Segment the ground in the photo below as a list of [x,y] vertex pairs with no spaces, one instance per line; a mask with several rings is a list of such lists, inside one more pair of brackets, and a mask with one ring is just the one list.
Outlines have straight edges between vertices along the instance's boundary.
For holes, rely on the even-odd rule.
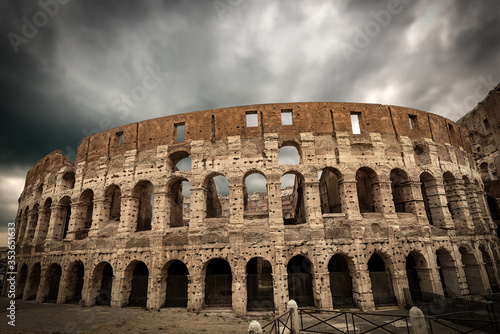
[[25,333],[116,333],[172,333],[181,334],[214,333],[223,334],[246,333],[251,320],[257,320],[264,324],[271,320],[271,316],[263,313],[244,317],[239,317],[225,310],[208,310],[198,313],[189,313],[182,309],[162,309],[158,311],[151,311],[139,308],[130,308],[114,309],[107,307],[81,307],[74,305],[39,304],[31,301],[25,302],[16,300],[16,327],[8,326],[7,309],[9,300],[3,296],[0,300],[0,333],[18,334]]

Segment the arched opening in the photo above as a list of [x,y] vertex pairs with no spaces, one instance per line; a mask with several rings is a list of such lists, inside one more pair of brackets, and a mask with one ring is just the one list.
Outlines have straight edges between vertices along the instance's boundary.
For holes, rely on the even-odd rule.
[[394,294],[391,274],[384,261],[380,255],[375,252],[370,258],[368,262],[368,267],[372,288],[373,297],[374,301],[376,307],[391,305],[396,305],[396,299]]
[[376,212],[375,197],[374,198],[375,193],[374,186],[377,181],[377,174],[372,169],[365,167],[361,167],[356,173],[356,178],[357,192],[360,212],[363,213]]
[[38,187],[36,193],[36,198],[41,198],[43,193],[43,188],[44,186],[42,182]]
[[273,278],[272,277],[272,266],[270,262],[261,257],[255,257],[248,262],[246,270],[247,278],[247,310],[251,311],[274,310]]
[[265,176],[257,172],[253,172],[245,177],[244,184],[244,209],[246,214],[252,213],[253,214],[263,214],[268,212],[267,180],[266,180]]
[[337,254],[330,259],[328,264],[328,268],[330,279],[330,286],[333,304],[334,307],[350,307],[354,305],[353,298],[353,294],[352,279],[350,274],[349,265],[346,259],[343,255]]
[[226,177],[222,175],[215,175],[208,178],[206,184],[206,218],[214,218],[229,217],[229,183]]
[[390,171],[390,176],[392,195],[393,200],[396,213],[397,212],[410,212],[409,208],[406,207],[408,203],[412,200],[411,195],[411,190],[407,189],[408,181],[408,176],[406,172],[397,168]]
[[321,208],[322,214],[335,213],[342,213],[341,194],[340,183],[342,179],[342,175],[340,173],[337,169],[327,167],[318,173],[319,184],[320,192]]
[[63,176],[61,184],[62,187],[68,189],[74,189],[75,183],[75,173],[72,171],[68,171],[70,172],[66,172]]
[[82,292],[84,281],[84,266],[81,261],[77,261],[71,266],[70,271],[68,275],[67,282],[67,286],[66,303],[71,304],[78,304],[82,297]]
[[40,224],[39,228],[38,237],[36,241],[36,251],[40,251],[44,250],[38,248],[43,245],[45,241],[48,231],[50,222],[51,212],[52,200],[51,198],[47,198],[41,210]]
[[500,292],[500,291],[496,277],[495,273],[494,264],[489,254],[483,246],[480,246],[479,248],[481,252],[482,257],[485,268],[490,286],[491,291],[487,291],[490,293],[491,292],[496,293]]
[[417,166],[424,164],[430,164],[431,162],[428,149],[425,145],[418,144],[414,146],[414,155],[415,161]]
[[105,194],[105,205],[107,213],[107,221],[120,221],[121,209],[121,192],[120,188],[116,185],[111,185],[106,189]]
[[96,294],[95,303],[96,305],[109,306],[111,302],[112,291],[113,281],[113,270],[110,264],[106,262],[101,262],[96,268],[94,271],[93,283],[94,289],[97,288]]
[[187,267],[181,260],[175,260],[168,265],[167,275],[166,280],[166,286],[165,307],[179,307],[183,308],[187,307],[188,299],[188,277],[189,273]]
[[440,248],[436,253],[436,257],[439,274],[444,295],[447,297],[456,297],[461,295],[460,290],[457,271],[454,261],[450,253],[446,249]]
[[173,183],[170,188],[170,227],[176,227],[189,226],[190,214],[190,198],[191,194],[190,189],[190,183],[185,179],[181,179],[174,182]]
[[18,299],[22,299],[23,297],[25,287],[27,279],[28,271],[28,267],[25,263],[21,268],[17,281],[15,298]]
[[153,218],[154,198],[154,187],[152,183],[148,181],[141,181],[134,187],[133,194],[137,201],[137,217],[136,232],[151,230],[152,222]]
[[59,225],[63,227],[62,233],[55,233],[55,239],[58,240],[65,239],[67,235],[69,227],[69,224],[71,216],[71,200],[69,196],[64,196],[59,202],[59,207],[57,211],[57,221],[56,226]]
[[88,189],[81,194],[79,201],[80,206],[79,206],[75,230],[75,239],[80,240],[85,239],[88,235],[89,230],[92,224],[93,210],[94,205],[93,202],[94,198],[94,194],[92,190]]
[[232,303],[232,275],[230,266],[228,262],[219,258],[210,260],[206,268],[205,287],[205,305],[208,307],[231,307]]
[[498,205],[496,200],[492,196],[486,195],[488,207],[491,214],[491,218],[494,220],[500,220],[500,210],[498,209]]
[[409,295],[405,293],[407,297],[410,297],[413,302],[415,303],[419,301],[427,301],[426,296],[423,292],[431,292],[433,291],[431,283],[431,275],[428,269],[427,262],[423,255],[413,250],[406,258],[406,273],[408,281]]
[[20,242],[24,240],[24,237],[28,223],[28,217],[29,207],[26,207],[24,211],[21,211],[20,216],[20,228],[18,232],[19,233],[17,237],[18,242]]
[[184,151],[173,152],[169,157],[169,158],[172,168],[173,171],[186,171],[191,170],[191,158],[189,157],[189,153]]
[[436,181],[434,177],[430,174],[425,172],[420,175],[421,191],[425,209],[428,220],[430,225],[433,225],[439,221],[437,218],[435,223],[434,219],[434,215],[433,210],[437,205],[433,200],[432,205],[432,209],[431,206],[430,195],[436,195],[437,193],[436,185]]
[[304,179],[300,174],[290,172],[283,175],[280,180],[281,186],[280,184],[282,207],[282,211],[284,223],[286,225],[297,225],[305,223],[306,221],[304,205],[304,191],[303,187]]
[[298,149],[298,145],[294,143],[292,144],[284,144],[280,149],[278,153],[278,161],[279,165],[293,165],[300,164],[300,155]]
[[298,255],[289,260],[287,267],[289,300],[292,299],[296,301],[299,307],[314,307],[315,303],[313,291],[313,280],[311,266],[310,262],[305,256]]
[[462,259],[462,264],[464,265],[464,269],[469,289],[469,294],[476,295],[485,294],[486,290],[483,284],[482,277],[480,272],[480,268],[475,257],[466,247],[463,246],[459,248]]
[[46,276],[45,289],[45,295],[44,302],[51,303],[56,303],[58,298],[60,281],[62,271],[60,265],[53,263],[55,264],[51,264],[47,270]]
[[495,179],[492,172],[491,168],[489,164],[485,162],[484,162],[480,164],[479,169],[481,175],[481,179],[486,182],[489,181],[493,180]]
[[127,306],[133,306],[146,307],[147,303],[149,273],[149,271],[146,265],[142,262],[137,262],[134,266],[134,264],[129,265],[129,267],[125,272],[132,276],[131,283],[131,288]]
[[31,271],[30,278],[30,283],[28,292],[26,298],[26,300],[32,300],[36,298],[38,290],[40,284],[41,272],[41,268],[40,263],[36,263],[33,267]]
[[26,242],[29,242],[33,240],[37,225],[39,216],[39,205],[37,202],[33,207],[31,211],[32,212],[29,212],[28,226],[28,230],[26,236]]

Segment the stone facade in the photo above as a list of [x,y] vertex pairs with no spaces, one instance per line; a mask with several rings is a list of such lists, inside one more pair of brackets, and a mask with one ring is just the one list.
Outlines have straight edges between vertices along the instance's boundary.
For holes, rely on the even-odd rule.
[[[271,309],[283,312],[290,297],[300,305],[328,309],[351,306],[366,310],[385,305],[403,305],[409,301],[404,289],[409,289],[453,296],[485,293],[498,290],[500,255],[493,222],[488,212],[480,173],[472,157],[471,145],[464,129],[443,117],[417,110],[395,106],[347,103],[292,103],[257,105],[195,112],[142,121],[92,135],[83,139],[75,164],[57,150],[43,158],[28,172],[25,188],[20,198],[17,220],[18,275],[17,292],[19,298],[61,303],[83,301],[84,305],[109,304],[113,307],[136,305],[157,309],[164,306],[179,306],[195,312],[205,307],[231,307],[236,314],[244,315],[248,310]],[[299,163],[279,164],[283,148],[296,149],[300,157]],[[264,192],[248,194],[251,188],[248,179],[255,174],[265,181]],[[294,184],[284,186],[283,176],[291,174]],[[218,190],[226,182],[228,194]],[[284,219],[283,202],[288,216]]]
[[460,119],[458,123],[467,130],[467,134],[472,144],[472,154],[478,166],[487,196],[488,204],[491,214],[497,226],[497,234],[500,235],[500,152],[500,83],[488,94],[484,100],[479,103],[477,107]]

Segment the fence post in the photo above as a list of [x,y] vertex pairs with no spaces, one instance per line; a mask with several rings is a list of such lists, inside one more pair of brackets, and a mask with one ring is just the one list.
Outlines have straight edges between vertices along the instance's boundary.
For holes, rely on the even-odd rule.
[[248,334],[262,334],[263,332],[260,323],[257,321],[253,320],[249,325],[248,330]]
[[418,307],[414,306],[410,309],[409,316],[409,320],[411,325],[410,328],[410,333],[413,334],[428,334],[428,330],[426,321],[425,317],[422,312]]
[[298,310],[298,305],[293,299],[288,302],[287,307],[287,311],[290,311],[290,334],[299,334],[300,330],[300,324]]

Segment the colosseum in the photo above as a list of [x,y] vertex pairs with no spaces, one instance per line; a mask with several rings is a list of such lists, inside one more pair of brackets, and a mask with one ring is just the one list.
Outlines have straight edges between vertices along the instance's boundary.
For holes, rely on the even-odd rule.
[[427,292],[451,297],[499,292],[500,256],[496,228],[489,212],[480,170],[476,167],[466,129],[441,116],[410,108],[373,104],[316,102],[254,105],[193,112],[137,122],[85,137],[79,147],[75,163],[56,150],[43,158],[28,172],[17,215],[17,298],[39,302],[78,303],[85,305],[136,306],[151,308],[180,307],[195,312],[208,307],[226,308],[239,315],[256,310],[283,312],[289,299],[295,299],[301,307],[324,309],[358,308],[365,311],[386,306],[403,307],[420,293]]

